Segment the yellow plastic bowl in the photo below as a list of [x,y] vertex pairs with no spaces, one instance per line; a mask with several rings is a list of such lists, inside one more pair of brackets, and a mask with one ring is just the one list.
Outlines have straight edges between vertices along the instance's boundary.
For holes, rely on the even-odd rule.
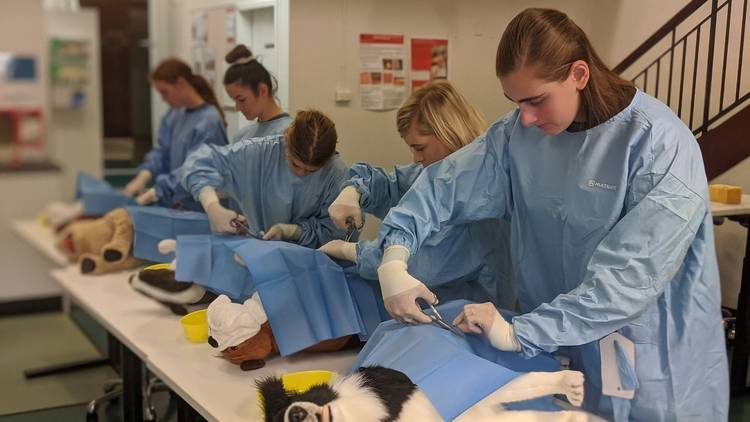
[[156,264],[153,264],[148,266],[143,269],[145,270],[166,270],[170,269],[170,263],[160,263]]
[[[334,379],[337,374],[335,372],[324,370],[310,370],[308,371],[301,371],[288,373],[281,376],[282,383],[286,392],[295,392],[299,394],[306,393],[312,386],[329,383]],[[256,396],[261,409],[264,407],[264,401],[259,391]]]
[[206,342],[208,338],[208,329],[206,309],[195,311],[183,316],[180,320],[186,336],[189,341],[194,342]]
[[325,370],[311,370],[307,371],[303,371],[288,373],[281,376],[282,382],[286,391],[301,393],[305,392],[315,385],[325,384],[331,382],[335,374],[334,372]]

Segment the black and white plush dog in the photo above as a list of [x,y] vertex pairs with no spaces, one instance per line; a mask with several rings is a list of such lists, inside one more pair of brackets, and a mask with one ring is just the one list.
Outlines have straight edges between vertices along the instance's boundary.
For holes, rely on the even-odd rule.
[[264,413],[266,422],[344,422],[349,421],[372,422],[425,421],[442,421],[441,416],[421,390],[402,372],[382,367],[360,367],[356,373],[339,379],[332,386],[327,384],[315,386],[303,394],[286,392],[280,378],[266,378],[257,382],[257,387],[264,400]]

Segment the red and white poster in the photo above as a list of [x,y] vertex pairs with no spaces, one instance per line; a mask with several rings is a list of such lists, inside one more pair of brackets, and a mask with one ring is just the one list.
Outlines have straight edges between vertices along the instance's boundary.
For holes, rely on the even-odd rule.
[[429,81],[436,79],[448,79],[448,39],[444,38],[411,38],[411,88],[412,92]]
[[360,34],[360,62],[359,77],[360,95],[362,108],[369,110],[384,110],[393,109],[399,106],[405,98],[406,90],[405,45],[403,35],[368,34]]

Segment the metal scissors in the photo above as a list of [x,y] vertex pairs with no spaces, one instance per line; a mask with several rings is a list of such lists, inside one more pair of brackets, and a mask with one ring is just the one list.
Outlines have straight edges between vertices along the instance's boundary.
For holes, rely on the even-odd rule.
[[346,221],[347,229],[345,239],[346,242],[350,242],[354,234],[357,230],[357,228],[354,222],[354,218],[352,217],[347,217],[345,223]]
[[435,323],[439,327],[448,331],[460,337],[465,337],[465,334],[456,327],[446,322],[434,306],[426,301],[424,298],[418,297],[415,301],[421,309],[425,309],[429,308],[431,311],[431,313],[424,313],[431,318],[433,323]]
[[260,236],[250,230],[249,226],[246,221],[240,220],[239,216],[231,220],[231,224],[233,228],[235,228],[240,236],[244,236],[251,237],[256,239],[263,240]]

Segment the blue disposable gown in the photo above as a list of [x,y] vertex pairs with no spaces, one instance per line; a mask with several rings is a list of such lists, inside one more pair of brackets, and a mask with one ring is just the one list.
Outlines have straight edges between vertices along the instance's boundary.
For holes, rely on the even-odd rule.
[[[469,299],[475,301],[491,301],[506,309],[515,309],[516,293],[510,267],[510,230],[508,221],[495,218],[459,225],[448,225],[439,232],[432,234],[409,260],[409,272],[427,284],[438,296],[442,302],[454,299]],[[380,168],[371,166],[365,163],[355,163],[349,171],[349,179],[343,184],[354,186],[360,194],[360,203],[364,211],[383,219],[390,209],[398,204],[404,194],[424,170],[420,164],[397,166],[391,174]],[[357,246],[357,270],[362,277],[377,281],[377,269],[382,259],[382,253],[377,241],[360,241]]]
[[296,243],[304,246],[316,248],[331,240],[344,237],[345,233],[337,229],[328,216],[327,208],[337,195],[348,168],[337,153],[318,171],[303,177],[296,176],[289,168],[286,158],[284,137],[280,135],[260,138],[251,138],[223,147],[203,145],[187,158],[183,174],[183,185],[197,198],[202,187],[209,186],[228,195],[237,202],[251,229],[257,232],[265,230],[278,223],[293,223],[301,226],[302,234]]
[[242,128],[240,128],[234,138],[233,142],[258,137],[262,137],[274,135],[283,135],[285,131],[291,123],[292,119],[288,113],[282,113],[264,122],[256,121]]
[[[569,354],[572,366],[586,372],[585,408],[611,418],[651,421],[670,420],[726,420],[728,409],[728,371],[720,308],[720,291],[706,178],[700,150],[690,130],[663,104],[638,90],[630,105],[607,121],[586,131],[547,136],[536,127],[522,127],[517,109],[495,123],[480,138],[424,172],[398,206],[390,211],[380,230],[385,245],[402,244],[414,251],[442,226],[495,217],[511,217],[512,256],[522,314],[512,319],[524,356],[534,356],[543,351]],[[635,342],[635,372],[639,385],[631,401],[601,395],[599,340],[614,331]]]
[[180,185],[181,173],[181,167],[189,153],[193,151],[202,144],[226,145],[228,142],[222,118],[216,107],[209,103],[203,103],[202,105],[189,110],[185,108],[172,109],[164,115],[159,126],[158,143],[145,157],[138,170],[150,170],[160,205],[171,206],[179,204],[190,210],[200,210],[200,207]]

